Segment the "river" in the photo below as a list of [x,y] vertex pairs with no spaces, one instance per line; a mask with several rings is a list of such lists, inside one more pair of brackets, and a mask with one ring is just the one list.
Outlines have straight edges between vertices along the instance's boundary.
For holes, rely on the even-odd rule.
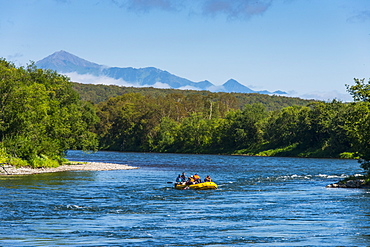
[[[356,160],[261,157],[206,155],[101,152],[88,154],[78,151],[68,151],[69,160],[105,162],[124,164],[140,167],[134,170],[100,171],[79,171],[17,176],[0,176],[0,246],[7,246],[370,246],[370,191],[365,189],[329,189],[324,187],[328,184],[333,183],[348,175],[362,172]],[[187,190],[174,190],[172,183],[182,171],[190,175],[197,173],[203,178],[209,174],[220,187],[216,190],[201,191]]]

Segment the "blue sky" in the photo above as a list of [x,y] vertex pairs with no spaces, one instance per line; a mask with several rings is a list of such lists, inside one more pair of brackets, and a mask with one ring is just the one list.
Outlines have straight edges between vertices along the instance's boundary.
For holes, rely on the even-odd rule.
[[232,78],[255,90],[282,90],[303,98],[333,99],[348,100],[352,98],[346,91],[345,84],[353,84],[353,78],[370,78],[370,0],[364,0],[10,0],[0,0],[0,56],[19,65],[25,65],[31,61],[37,61],[59,50],[64,50],[87,60],[103,65],[119,67],[155,67],[194,81],[210,80],[213,84],[220,85]]

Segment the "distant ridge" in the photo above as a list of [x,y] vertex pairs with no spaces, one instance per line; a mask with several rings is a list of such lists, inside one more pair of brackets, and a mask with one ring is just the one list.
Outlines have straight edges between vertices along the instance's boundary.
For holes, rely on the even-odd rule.
[[252,90],[249,88],[241,84],[235,80],[233,79],[231,79],[229,80],[223,84],[223,88],[224,87],[226,92],[230,92],[245,93],[256,93],[256,91]]
[[[86,60],[62,50],[52,54],[37,62],[36,61],[36,66],[43,69],[51,69],[63,74],[75,73],[81,75],[91,75],[97,77],[111,78],[118,81],[121,80],[132,85],[141,86],[149,86],[166,85],[170,88],[177,89],[185,89],[206,90],[222,92],[251,93],[272,94],[267,91],[255,91],[245,86],[233,79],[229,80],[220,87],[218,87],[206,80],[198,82],[194,82],[184,78],[172,74],[166,71],[154,67],[138,68],[127,67],[123,68],[115,67],[109,67],[97,64]],[[279,91],[275,91],[274,94],[286,94],[285,92]]]

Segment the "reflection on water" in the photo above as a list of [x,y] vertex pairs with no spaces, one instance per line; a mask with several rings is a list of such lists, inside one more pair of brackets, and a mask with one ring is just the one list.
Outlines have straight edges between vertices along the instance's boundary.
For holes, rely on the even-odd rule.
[[[6,176],[0,176],[1,185],[7,188],[38,189],[42,189],[47,188],[53,190],[64,189],[66,184],[70,186],[74,184],[79,185],[84,181],[94,181],[95,172],[88,172],[84,171],[79,173],[62,172],[56,173],[43,173],[35,175],[23,176],[24,175]],[[81,176],[75,176],[79,174]]]
[[[71,160],[99,161],[132,165],[140,168],[135,170],[88,172],[84,171],[55,173],[8,177],[0,177],[1,196],[0,219],[0,244],[6,246],[105,246],[109,245],[128,246],[233,246],[245,245],[276,246],[363,246],[370,245],[369,230],[370,225],[369,190],[327,189],[324,185],[335,182],[349,174],[360,172],[357,162],[350,160],[306,159],[229,156],[205,155],[148,154],[130,153],[104,152],[88,155],[74,151],[68,153]],[[181,171],[190,175],[196,172],[202,176],[211,175],[218,184],[220,189],[210,191],[176,190],[171,187],[175,178]]]

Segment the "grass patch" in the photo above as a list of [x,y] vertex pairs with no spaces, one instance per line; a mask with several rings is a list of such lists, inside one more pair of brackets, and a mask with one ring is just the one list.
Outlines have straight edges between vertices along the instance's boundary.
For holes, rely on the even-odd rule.
[[358,154],[351,152],[342,152],[344,153],[340,153],[339,156],[340,158],[347,159],[359,159],[360,157],[359,158]]
[[270,148],[269,142],[256,147],[250,149],[246,149],[238,150],[233,154],[241,155],[260,156],[286,156],[288,157],[297,155],[297,147],[300,145],[297,143],[291,144],[291,145],[279,148]]
[[64,165],[76,165],[87,164],[88,162],[73,161],[70,161],[67,160],[61,164]]
[[298,143],[296,143],[285,147],[273,149],[266,150],[258,153],[255,155],[262,156],[292,156],[292,154],[297,147],[298,145]]

